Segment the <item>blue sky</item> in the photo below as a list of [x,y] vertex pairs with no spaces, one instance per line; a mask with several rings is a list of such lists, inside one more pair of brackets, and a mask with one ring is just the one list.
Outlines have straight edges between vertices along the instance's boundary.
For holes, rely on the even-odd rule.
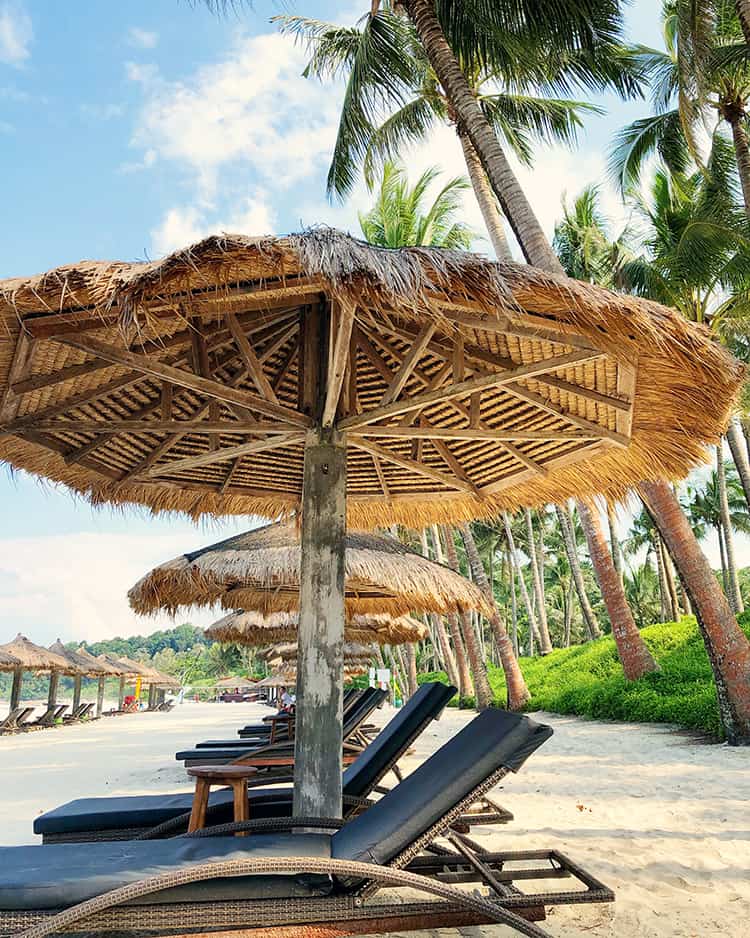
[[[289,38],[281,37],[267,19],[283,4],[257,0],[254,11],[220,19],[188,0],[129,0],[128,4],[85,0],[54,4],[46,0],[0,0],[0,174],[6,225],[0,257],[0,278],[33,273],[84,257],[130,259],[154,257],[212,231],[285,232],[320,221],[357,231],[356,210],[367,205],[367,194],[360,186],[346,206],[328,204],[324,189],[325,173],[335,130],[340,88],[323,88],[300,77],[304,54]],[[23,476],[0,471],[0,641],[21,628],[37,641],[96,637],[147,630],[159,623],[136,620],[127,608],[124,592],[152,564],[247,523],[243,519],[201,530],[180,519],[154,519],[131,512],[96,511],[65,493]],[[603,178],[606,151],[615,129],[644,112],[645,103],[597,100],[609,113],[589,121],[576,152],[540,148],[534,169],[520,176],[545,226],[551,231],[563,192],[574,194],[590,181]],[[415,173],[437,162],[452,175],[463,172],[459,148],[448,129],[408,156]],[[660,44],[657,1],[637,0],[628,12],[631,38],[647,44]],[[287,1],[282,5],[291,11],[349,23],[369,4],[361,0],[344,3]],[[482,223],[472,199],[466,198],[466,217],[479,229]],[[606,190],[606,205],[613,214],[622,215],[614,192]],[[200,623],[211,621],[209,612],[193,616]]]

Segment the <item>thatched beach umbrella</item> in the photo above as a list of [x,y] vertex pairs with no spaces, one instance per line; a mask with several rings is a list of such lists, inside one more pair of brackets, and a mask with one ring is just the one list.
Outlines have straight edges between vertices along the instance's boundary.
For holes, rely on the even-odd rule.
[[21,663],[19,659],[12,655],[5,652],[0,651],[0,671],[13,671],[20,667]]
[[0,653],[4,653],[16,658],[19,664],[13,671],[13,680],[10,701],[10,711],[19,706],[21,692],[23,672],[50,673],[50,680],[48,698],[48,706],[53,706],[56,699],[57,682],[59,674],[74,674],[78,671],[72,664],[63,657],[41,646],[37,645],[19,633],[13,641],[0,646]]
[[92,666],[99,669],[97,676],[98,681],[96,711],[97,718],[101,717],[103,709],[105,687],[105,683],[108,677],[121,677],[121,671],[102,657],[94,657],[84,646],[80,646],[76,651],[78,657]]
[[71,710],[75,712],[80,703],[82,681],[83,677],[94,677],[98,678],[107,673],[106,666],[91,656],[85,656],[76,651],[66,648],[58,637],[56,642],[49,646],[49,650],[66,659],[75,670],[72,674],[74,679],[74,686]]
[[[282,612],[265,615],[254,611],[235,610],[214,623],[204,631],[206,636],[214,641],[260,647],[266,645],[296,639],[299,626],[299,614]],[[423,641],[429,634],[429,629],[424,624],[408,616],[393,617],[386,614],[371,613],[354,616],[347,619],[344,626],[344,639],[351,641],[374,642],[393,645]]]
[[[292,663],[296,667],[298,652],[298,646],[296,642],[276,643],[264,651],[263,658],[273,666],[278,662]],[[375,654],[373,647],[354,642],[345,642],[343,646],[344,665],[369,665]]]
[[741,367],[701,328],[659,305],[515,264],[495,264],[475,254],[419,248],[379,249],[328,229],[283,238],[213,237],[158,261],[145,263],[80,262],[36,277],[0,281],[0,308],[6,339],[0,352],[0,460],[68,485],[96,503],[131,503],[193,515],[236,513],[275,517],[301,511],[300,650],[296,814],[339,817],[341,768],[336,741],[341,733],[341,650],[344,615],[344,533],[347,516],[352,528],[402,523],[413,526],[494,516],[501,510],[604,492],[615,496],[645,479],[680,478],[704,458],[703,443],[718,440],[744,375]]
[[[219,604],[228,609],[255,610],[264,614],[300,610],[302,551],[299,528],[292,523],[277,523],[238,535],[196,551],[178,557],[156,567],[140,580],[128,593],[131,606],[139,615],[164,611],[172,613],[183,607]],[[446,613],[486,608],[486,600],[478,587],[448,567],[424,557],[394,538],[361,532],[348,532],[345,536],[345,609],[348,617],[384,614],[399,617],[413,610]]]

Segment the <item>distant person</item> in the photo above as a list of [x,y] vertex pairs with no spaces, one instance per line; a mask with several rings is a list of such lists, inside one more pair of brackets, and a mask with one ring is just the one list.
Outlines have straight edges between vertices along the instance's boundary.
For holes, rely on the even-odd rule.
[[296,701],[296,697],[288,691],[287,687],[280,687],[280,700],[281,702],[280,713],[289,713],[293,712]]

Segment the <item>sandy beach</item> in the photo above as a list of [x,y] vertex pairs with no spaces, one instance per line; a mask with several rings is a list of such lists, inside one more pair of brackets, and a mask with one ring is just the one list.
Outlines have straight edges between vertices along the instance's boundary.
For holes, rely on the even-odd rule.
[[[559,938],[631,938],[702,938],[746,935],[750,905],[750,759],[746,750],[708,744],[665,727],[600,723],[546,714],[534,715],[555,727],[555,736],[493,796],[515,813],[515,821],[503,828],[474,829],[476,839],[495,850],[556,847],[576,859],[614,889],[618,899],[613,906],[568,907],[553,911],[544,927]],[[205,738],[233,736],[236,727],[269,712],[260,705],[185,704],[168,714],[140,714],[0,739],[4,797],[0,806],[2,844],[35,843],[30,824],[36,815],[76,796],[176,791],[189,788],[183,767],[172,759],[176,748]],[[472,713],[450,710],[423,734],[413,755],[402,763],[409,771],[471,718]],[[463,931],[490,936],[507,934],[502,928],[490,927]],[[388,709],[377,714],[378,721],[388,720]]]

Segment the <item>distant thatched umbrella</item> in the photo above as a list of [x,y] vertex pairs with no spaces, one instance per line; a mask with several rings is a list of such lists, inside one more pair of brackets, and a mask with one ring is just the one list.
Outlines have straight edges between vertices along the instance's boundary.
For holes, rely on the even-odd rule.
[[[318,228],[281,238],[221,234],[148,263],[82,261],[38,276],[0,281],[0,313],[5,339],[0,365],[0,460],[72,487],[95,503],[138,504],[192,515],[253,514],[274,518],[301,514],[305,557],[300,576],[300,692],[296,813],[327,818],[341,813],[340,653],[345,616],[344,527],[413,526],[494,517],[501,511],[603,492],[616,497],[638,482],[680,478],[705,458],[704,446],[721,435],[744,379],[744,369],[704,330],[663,306],[522,265],[493,262],[477,254],[419,247],[390,250],[371,246],[331,229]],[[296,609],[296,600],[276,607],[232,601],[228,608]]]
[[99,668],[96,713],[98,719],[102,715],[105,689],[105,682],[108,677],[121,677],[121,670],[105,660],[103,656],[97,657],[93,656],[84,646],[79,646],[76,652],[79,658]]
[[48,699],[50,707],[54,704],[56,693],[58,674],[75,674],[77,669],[63,657],[41,646],[37,645],[19,633],[13,641],[0,646],[0,651],[15,657],[21,663],[14,670],[13,682],[11,692],[10,707],[11,711],[17,707],[20,700],[23,672],[50,673],[50,681]]
[[[299,614],[285,612],[275,613],[266,616],[254,611],[235,611],[223,617],[205,630],[206,636],[214,641],[260,647],[265,645],[296,639],[299,625]],[[372,614],[352,616],[344,625],[344,638],[349,641],[374,642],[393,645],[418,642],[426,638],[430,632],[424,624],[409,616],[392,617],[386,614]]]
[[[298,528],[292,523],[277,523],[238,535],[159,565],[139,581],[128,593],[131,606],[137,613],[174,612],[183,606],[220,604],[227,609],[256,610],[263,614],[299,610],[301,548]],[[347,615],[386,613],[397,617],[414,610],[444,613],[486,608],[486,600],[475,585],[446,566],[424,557],[393,538],[362,532],[348,532],[345,539],[345,594]]]
[[257,682],[251,679],[245,677],[229,676],[217,681],[213,686],[217,688],[224,689],[238,687],[250,688],[256,686]]
[[[369,664],[375,654],[374,649],[370,646],[352,642],[345,642],[343,647],[344,661],[345,665],[356,665]],[[296,642],[276,644],[265,650],[263,654],[264,659],[271,664],[277,661],[286,662],[293,662],[296,668],[298,647]]]
[[71,708],[74,714],[80,704],[82,677],[101,677],[107,673],[107,667],[92,656],[85,656],[76,651],[71,650],[65,647],[59,638],[48,649],[66,659],[76,670],[72,673],[74,680],[73,698]]

